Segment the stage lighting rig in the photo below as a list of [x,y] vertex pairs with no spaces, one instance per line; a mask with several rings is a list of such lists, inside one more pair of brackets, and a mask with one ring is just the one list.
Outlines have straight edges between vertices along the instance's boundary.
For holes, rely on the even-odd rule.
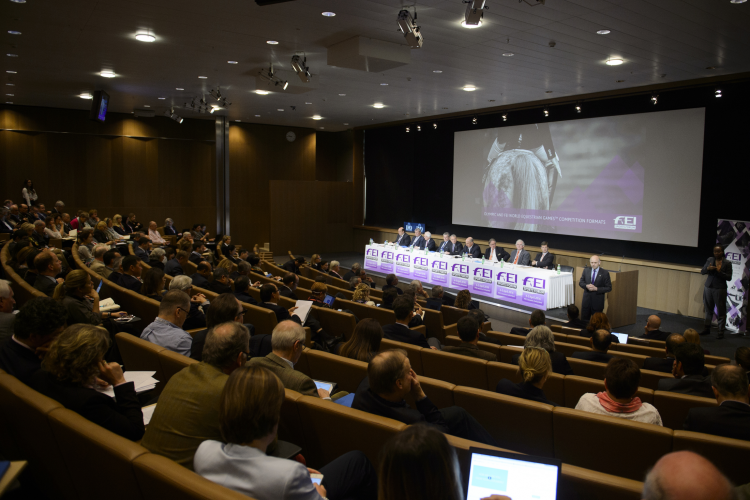
[[285,81],[275,75],[273,69],[273,65],[271,64],[268,71],[262,70],[259,72],[259,76],[264,80],[271,83],[275,86],[280,87],[284,90],[286,90],[289,84],[288,81]]
[[465,13],[465,19],[464,24],[468,26],[480,26],[483,15],[483,11],[486,7],[485,6],[485,0],[463,0],[467,5]]
[[397,18],[397,22],[400,30],[403,34],[408,44],[413,48],[421,48],[423,42],[423,38],[420,32],[420,28],[416,23],[416,10],[413,19],[408,10],[405,9],[400,11]]
[[311,79],[311,74],[308,67],[306,65],[306,56],[302,59],[299,54],[292,57],[291,63],[292,67],[299,77],[303,83],[309,83]]
[[175,113],[173,108],[164,112],[164,116],[168,117],[173,120],[180,124],[183,122],[183,118],[179,116]]

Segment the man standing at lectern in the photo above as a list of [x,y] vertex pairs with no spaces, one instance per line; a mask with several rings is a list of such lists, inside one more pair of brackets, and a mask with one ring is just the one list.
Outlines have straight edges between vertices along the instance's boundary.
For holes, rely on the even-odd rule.
[[605,301],[605,294],[610,292],[612,288],[609,272],[600,267],[600,258],[595,255],[590,258],[590,268],[584,268],[582,275],[579,281],[579,286],[584,290],[583,294],[581,315],[583,320],[587,321],[596,312],[603,312]]
[[701,270],[701,274],[708,275],[705,283],[703,299],[705,312],[704,329],[700,335],[709,335],[714,309],[717,309],[718,330],[719,328],[717,339],[723,339],[726,324],[727,308],[727,282],[731,280],[733,271],[732,267],[732,263],[725,259],[723,247],[716,245],[713,250],[713,257],[709,257]]

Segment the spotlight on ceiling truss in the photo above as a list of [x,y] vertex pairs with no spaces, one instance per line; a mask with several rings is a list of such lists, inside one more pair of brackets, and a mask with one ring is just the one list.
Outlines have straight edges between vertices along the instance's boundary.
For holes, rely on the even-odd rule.
[[273,66],[271,64],[268,71],[262,70],[259,72],[259,76],[265,81],[269,82],[275,86],[280,87],[285,91],[290,83],[274,75]]
[[311,79],[311,74],[308,67],[306,65],[306,56],[303,58],[298,55],[294,55],[291,60],[292,67],[297,74],[300,79],[303,83],[309,83]]
[[423,37],[420,32],[420,28],[416,23],[416,11],[413,19],[408,10],[404,9],[399,12],[397,19],[398,26],[411,48],[421,48],[423,41]]
[[168,117],[173,120],[180,124],[183,122],[183,118],[179,116],[175,113],[173,108],[164,112],[164,116]]
[[464,3],[468,3],[467,4],[465,15],[465,19],[464,24],[468,26],[480,26],[483,15],[483,11],[485,8],[485,0],[464,0]]

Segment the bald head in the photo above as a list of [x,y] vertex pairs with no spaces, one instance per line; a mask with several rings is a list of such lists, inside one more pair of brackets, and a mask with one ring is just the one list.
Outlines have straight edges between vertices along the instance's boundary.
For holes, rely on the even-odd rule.
[[656,463],[646,477],[642,494],[643,500],[721,500],[733,498],[732,485],[713,464],[698,454],[688,451],[680,451],[665,455]]
[[377,394],[381,395],[388,394],[395,390],[398,380],[404,377],[410,368],[410,365],[405,351],[398,349],[392,349],[378,354],[372,359],[368,365],[368,376],[371,390]]
[[600,264],[600,260],[599,256],[595,255],[590,258],[590,265],[592,269],[596,269],[599,268]]
[[680,344],[687,341],[682,334],[676,333],[672,333],[667,337],[666,342],[666,352],[670,357],[674,357],[675,347]]
[[611,342],[611,336],[610,332],[606,330],[601,329],[594,332],[591,339],[593,349],[600,352],[607,352],[610,346]]
[[658,316],[654,315],[652,315],[648,317],[647,326],[648,330],[657,330],[660,328],[661,324],[661,320]]

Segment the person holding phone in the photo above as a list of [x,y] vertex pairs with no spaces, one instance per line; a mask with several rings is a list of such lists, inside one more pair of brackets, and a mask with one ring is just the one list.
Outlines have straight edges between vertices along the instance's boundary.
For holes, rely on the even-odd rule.
[[371,463],[361,451],[355,451],[344,454],[319,470],[310,469],[296,461],[267,456],[267,448],[277,437],[281,408],[285,398],[284,386],[276,375],[265,368],[255,365],[247,365],[232,372],[223,389],[219,406],[219,423],[222,441],[206,440],[198,448],[193,461],[195,472],[216,483],[258,500],[311,500],[355,498],[369,500],[377,499],[377,476]]

